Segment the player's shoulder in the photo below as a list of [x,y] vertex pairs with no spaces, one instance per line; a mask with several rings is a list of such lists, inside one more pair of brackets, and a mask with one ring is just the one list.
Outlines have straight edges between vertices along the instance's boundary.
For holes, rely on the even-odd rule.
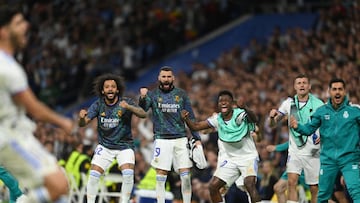
[[183,89],[178,87],[173,87],[175,88],[171,91],[173,95],[174,94],[181,96],[187,96],[187,94],[186,90]]
[[310,94],[310,99],[311,97],[312,102],[314,102],[320,105],[323,105],[324,103],[321,99],[316,96],[312,94]]
[[103,98],[101,97],[96,97],[92,103],[91,102],[91,106],[99,106],[103,104],[105,104],[105,102]]
[[9,75],[16,74],[20,74],[24,71],[23,70],[20,64],[15,61],[16,60],[9,58],[11,57],[6,57],[1,54],[0,55],[0,65],[1,69],[0,70],[2,73],[3,74],[5,73]]
[[321,114],[327,112],[332,109],[331,104],[330,105],[327,103],[323,103],[325,104],[320,106],[316,109],[315,113],[320,113]]
[[245,113],[246,115],[246,110],[238,107],[233,109],[235,114],[240,115],[240,114],[244,114]]
[[351,103],[350,101],[349,106],[358,110],[360,110],[360,105],[359,104]]
[[174,87],[173,91],[176,92],[180,92],[185,93],[187,92],[183,89],[179,87]]
[[283,105],[288,104],[292,104],[290,103],[294,100],[293,97],[289,96],[288,97],[283,100],[282,100],[281,104]]

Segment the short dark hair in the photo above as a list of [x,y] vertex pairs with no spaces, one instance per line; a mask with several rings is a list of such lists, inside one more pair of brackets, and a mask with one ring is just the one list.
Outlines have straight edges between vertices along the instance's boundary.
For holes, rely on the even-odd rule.
[[330,80],[329,84],[329,88],[331,88],[333,83],[338,83],[338,82],[342,83],[344,88],[346,88],[346,85],[344,80],[340,78],[334,78]]
[[172,71],[173,73],[173,71],[172,67],[168,66],[165,66],[161,67],[160,71]]
[[299,78],[305,78],[309,79],[309,78],[306,74],[302,73],[298,74],[295,78],[295,80]]
[[219,92],[218,95],[217,99],[219,100],[220,97],[225,95],[229,96],[233,101],[234,99],[233,98],[233,94],[228,90],[223,90]]
[[94,82],[94,88],[93,90],[96,95],[100,97],[102,96],[102,92],[104,83],[106,80],[113,80],[116,82],[117,86],[117,89],[120,91],[116,94],[122,96],[125,90],[124,79],[119,75],[107,73],[108,74],[104,74],[97,77]]
[[0,27],[2,27],[9,24],[12,20],[13,17],[17,14],[22,13],[18,6],[2,5],[0,7]]

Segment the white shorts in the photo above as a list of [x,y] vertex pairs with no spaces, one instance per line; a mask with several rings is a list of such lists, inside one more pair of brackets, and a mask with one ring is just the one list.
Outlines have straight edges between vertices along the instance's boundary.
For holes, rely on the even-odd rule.
[[295,154],[290,154],[288,155],[287,166],[287,173],[294,173],[300,175],[302,171],[304,169],[305,183],[309,185],[314,185],[318,184],[319,180],[320,163],[320,159],[315,157],[309,156],[303,156]]
[[38,187],[43,184],[44,177],[59,170],[56,158],[46,150],[40,142],[35,138],[31,132],[22,132],[1,128],[0,132],[0,136],[4,138],[0,150],[0,165],[3,166],[14,175],[21,185],[23,187],[29,188],[29,189]]
[[224,181],[229,187],[236,181],[237,186],[239,187],[244,184],[243,183],[244,178],[250,176],[257,176],[258,168],[258,163],[259,159],[258,156],[254,157],[249,157],[240,161],[235,161],[226,157],[222,156],[224,157],[219,156],[217,168],[214,174],[214,176],[215,176]]
[[119,150],[115,150],[109,149],[99,144],[98,144],[94,152],[93,158],[92,159],[91,164],[101,167],[105,172],[114,160],[115,159],[117,160],[118,166],[120,166],[127,163],[134,164],[135,164],[135,158],[134,151],[131,149]]
[[187,146],[188,140],[185,136],[184,138],[170,139],[156,139],[154,143],[153,160],[152,158],[151,164],[154,168],[169,171],[171,171],[171,166],[173,165],[175,171],[178,172],[179,169],[187,168],[191,168],[193,166],[192,162],[189,157],[189,150]]

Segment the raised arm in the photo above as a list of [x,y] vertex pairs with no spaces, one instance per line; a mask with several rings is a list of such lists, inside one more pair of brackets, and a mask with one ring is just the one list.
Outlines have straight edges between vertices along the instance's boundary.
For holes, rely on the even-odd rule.
[[81,109],[79,113],[79,119],[78,123],[79,127],[83,127],[88,124],[91,120],[91,119],[87,117],[87,110],[83,109]]
[[151,101],[147,101],[150,99],[147,95],[148,91],[148,88],[144,87],[143,87],[141,88],[140,89],[140,95],[138,105],[139,103],[139,105],[145,112],[149,110]]
[[145,118],[146,116],[146,112],[140,107],[139,107],[129,104],[124,100],[123,99],[120,103],[120,106],[132,112],[137,116],[141,118]]

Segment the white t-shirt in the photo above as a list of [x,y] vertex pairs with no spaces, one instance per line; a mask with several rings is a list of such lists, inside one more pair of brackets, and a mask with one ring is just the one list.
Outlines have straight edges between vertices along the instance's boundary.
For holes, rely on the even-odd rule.
[[[219,155],[220,155],[224,154],[230,158],[234,159],[238,159],[241,160],[247,157],[251,157],[258,156],[258,153],[252,135],[247,135],[249,136],[246,136],[238,142],[224,142],[219,139],[218,138]],[[214,114],[214,115],[208,118],[207,120],[211,126],[218,130],[219,123],[218,122],[218,114]]]
[[[320,144],[316,145],[314,145],[312,140],[312,136],[308,136],[307,139],[306,143],[304,146],[300,147],[297,146],[295,142],[294,138],[291,131],[289,129],[289,150],[288,148],[289,153],[295,153],[298,155],[314,155],[314,152],[320,149]],[[290,113],[291,105],[293,99],[289,97],[284,101],[283,101],[278,110],[281,113],[285,116],[288,116],[289,118]],[[300,101],[299,105],[302,106],[307,104],[305,103],[301,103]],[[288,118],[288,125],[289,127],[289,122],[290,122]],[[318,130],[316,134],[319,135]]]
[[[35,123],[29,118],[26,115],[24,107],[18,106],[13,102],[12,96],[25,90],[29,88],[27,79],[25,71],[21,67],[19,63],[11,56],[4,52],[0,50],[0,102],[1,100],[0,109],[0,127],[8,128],[12,128],[14,130],[23,130],[29,132],[33,132],[36,127]],[[2,144],[0,139],[0,145]]]

